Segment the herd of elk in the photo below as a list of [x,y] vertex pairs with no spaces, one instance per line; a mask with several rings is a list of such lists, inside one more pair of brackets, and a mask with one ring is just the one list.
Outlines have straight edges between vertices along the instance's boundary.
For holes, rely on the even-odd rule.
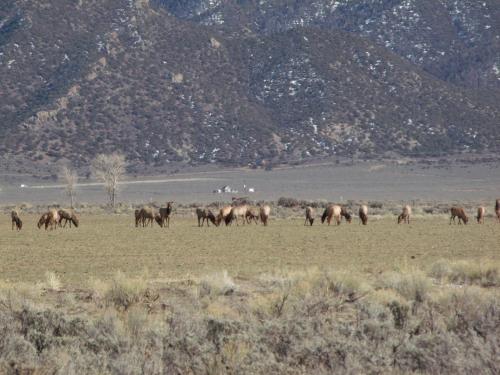
[[141,226],[146,227],[150,225],[153,227],[155,222],[161,227],[169,227],[171,214],[173,210],[172,202],[167,202],[166,207],[161,207],[157,213],[154,208],[145,206],[140,209],[136,209],[134,213],[135,219],[135,226],[137,227]]
[[[205,221],[209,227],[209,222],[218,227],[224,221],[226,226],[236,223],[249,224],[253,221],[257,224],[259,221],[267,227],[271,209],[270,205],[258,205],[258,213],[256,214],[249,205],[233,198],[233,204],[220,208],[217,216],[209,208],[197,208],[196,213],[199,227],[203,227]],[[157,213],[153,207],[145,207],[135,210],[135,227],[141,227],[153,226],[155,221],[161,227],[169,227],[171,215],[173,210],[172,202],[167,202],[166,207],[161,207]],[[63,209],[50,209],[42,214],[37,223],[39,230],[43,225],[46,230],[54,230],[58,227],[65,228],[68,223],[70,228],[79,226],[79,220],[73,210]],[[336,225],[340,225],[343,217],[350,224],[352,220],[352,216],[344,206],[330,204],[325,209],[321,218],[322,223],[327,222],[329,226],[333,220]],[[450,224],[455,223],[458,216],[458,224],[467,224],[469,219],[463,207],[453,206],[450,210]],[[410,224],[410,218],[412,214],[412,207],[406,204],[397,219],[398,224],[403,223]],[[305,210],[305,218],[304,225],[313,225],[317,213],[313,207],[308,206]],[[23,223],[17,211],[13,210],[11,216],[12,230],[16,228],[19,232],[23,228]],[[368,209],[367,205],[361,205],[358,212],[360,224],[367,225],[368,219]],[[486,212],[484,205],[477,208],[477,224],[484,224]],[[500,224],[500,198],[495,201],[495,213]]]

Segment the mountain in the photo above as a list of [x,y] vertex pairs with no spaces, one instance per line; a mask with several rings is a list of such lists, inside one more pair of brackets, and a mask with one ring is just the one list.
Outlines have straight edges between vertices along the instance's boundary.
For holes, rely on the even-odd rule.
[[412,156],[465,152],[500,152],[500,111],[500,0],[475,1],[343,0],[300,1],[144,0],[106,0],[52,1],[4,0],[0,5],[0,144],[3,167],[20,171],[36,170],[56,162],[70,162],[82,168],[99,152],[122,151],[136,171],[147,166],[194,165],[213,163],[228,165],[254,165],[291,162],[331,156],[377,156],[389,153]]

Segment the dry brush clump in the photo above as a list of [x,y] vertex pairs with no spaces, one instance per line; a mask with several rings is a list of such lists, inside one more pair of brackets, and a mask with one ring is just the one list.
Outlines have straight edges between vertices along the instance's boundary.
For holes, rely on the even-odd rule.
[[[497,286],[440,283],[418,270],[391,272],[375,276],[345,272],[312,269],[299,272],[280,272],[251,279],[232,277],[226,272],[211,275],[198,280],[146,281],[145,277],[129,278],[120,272],[109,281],[91,281],[89,290],[49,289],[39,288],[28,294],[18,294],[16,285],[0,284],[0,374],[30,373],[162,374],[169,373],[216,374],[247,374],[284,373],[290,374],[375,373],[441,373],[448,374],[473,373],[496,374],[500,370],[498,360],[500,329],[500,293]],[[60,303],[60,293],[71,293],[72,304]]]

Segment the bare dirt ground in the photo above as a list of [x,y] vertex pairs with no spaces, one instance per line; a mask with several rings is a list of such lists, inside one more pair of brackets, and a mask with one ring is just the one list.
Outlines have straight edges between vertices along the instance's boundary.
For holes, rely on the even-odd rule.
[[[229,200],[234,195],[250,195],[253,199],[276,200],[282,196],[313,200],[322,199],[339,202],[350,199],[383,200],[400,200],[409,201],[418,199],[444,201],[490,201],[500,196],[500,165],[496,163],[473,165],[444,166],[400,165],[371,162],[349,166],[324,163],[319,165],[277,168],[271,171],[244,169],[238,169],[170,175],[162,176],[129,178],[121,184],[120,201],[134,203],[171,200],[181,203]],[[49,204],[66,200],[61,182],[42,182],[25,177],[0,176],[0,204],[18,204],[22,202],[29,202],[33,204]],[[77,201],[91,203],[106,203],[106,198],[102,186],[94,181],[81,179],[77,194]],[[213,190],[228,184],[239,193],[214,194]],[[256,193],[245,193],[243,185],[255,188]]]

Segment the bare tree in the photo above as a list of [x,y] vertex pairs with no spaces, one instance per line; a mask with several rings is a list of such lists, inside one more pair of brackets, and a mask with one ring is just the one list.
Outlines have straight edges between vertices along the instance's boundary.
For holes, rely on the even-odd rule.
[[103,154],[98,155],[92,162],[92,169],[95,176],[104,183],[105,189],[107,193],[112,207],[114,208],[115,206],[118,183],[123,177],[125,174],[125,168],[126,164],[124,155],[116,153],[107,155]]
[[74,200],[76,193],[76,185],[78,181],[78,175],[76,171],[66,166],[64,166],[61,170],[59,177],[61,179],[65,182],[66,186],[65,187],[65,191],[70,199],[70,203],[72,209],[74,205]]

